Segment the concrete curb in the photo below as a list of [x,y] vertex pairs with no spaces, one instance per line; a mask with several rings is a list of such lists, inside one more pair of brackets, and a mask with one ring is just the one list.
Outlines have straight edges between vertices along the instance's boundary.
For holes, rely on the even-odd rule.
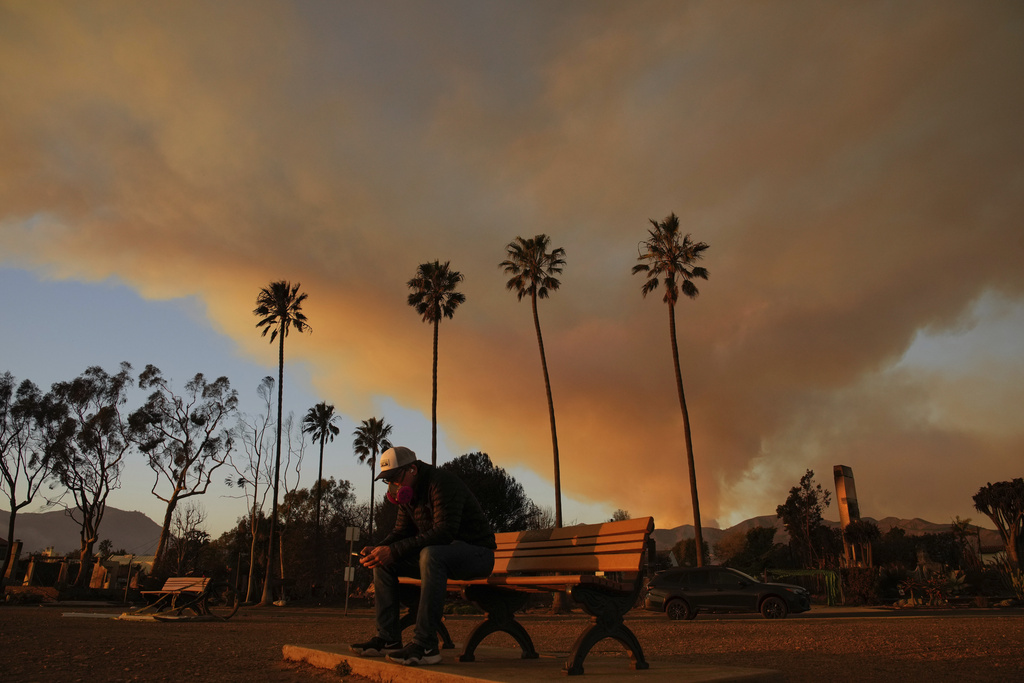
[[[476,648],[477,661],[469,663],[458,662],[457,650],[445,650],[442,664],[420,667],[408,667],[395,664],[380,658],[364,658],[350,653],[347,645],[329,644],[283,645],[284,660],[302,662],[323,669],[347,671],[383,683],[467,683],[479,681],[498,683],[519,683],[523,681],[566,681],[562,667],[569,654],[542,653],[539,659],[521,660],[518,649],[486,647]],[[623,681],[642,681],[646,683],[697,683],[709,681],[743,681],[751,683],[777,683],[785,679],[778,671],[745,668],[659,662],[650,662],[650,669],[638,671],[632,669],[626,656],[599,656],[592,653],[586,660],[584,680],[612,683]]]

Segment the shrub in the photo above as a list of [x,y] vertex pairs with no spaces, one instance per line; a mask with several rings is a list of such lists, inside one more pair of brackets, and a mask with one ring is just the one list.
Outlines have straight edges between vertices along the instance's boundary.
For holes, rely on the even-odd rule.
[[1012,593],[1017,600],[1024,600],[1024,572],[1018,567],[1013,564],[1005,557],[1001,557],[991,564],[997,572],[1004,589]]
[[846,568],[841,570],[843,586],[843,592],[845,603],[851,605],[864,605],[877,604],[879,600],[878,589],[879,582],[876,570],[871,568]]
[[890,564],[880,568],[876,588],[876,594],[879,600],[884,603],[893,603],[900,599],[901,595],[900,584],[907,580],[908,574],[907,570],[903,566],[896,564]]

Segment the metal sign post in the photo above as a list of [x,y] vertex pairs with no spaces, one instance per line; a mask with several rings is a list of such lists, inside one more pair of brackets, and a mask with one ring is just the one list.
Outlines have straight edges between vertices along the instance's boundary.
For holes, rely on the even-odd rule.
[[345,605],[345,610],[344,614],[348,616],[348,608],[350,591],[350,583],[354,580],[355,568],[351,565],[352,559],[355,555],[354,549],[354,543],[360,539],[360,529],[357,527],[346,527],[346,539],[350,544],[350,551],[348,557],[348,563],[345,569],[345,584],[346,588]]

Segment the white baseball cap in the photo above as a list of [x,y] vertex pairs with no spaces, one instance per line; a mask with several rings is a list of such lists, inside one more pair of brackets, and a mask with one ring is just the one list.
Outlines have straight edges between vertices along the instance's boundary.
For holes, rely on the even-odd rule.
[[416,455],[410,448],[399,446],[388,449],[381,455],[380,464],[380,473],[374,478],[378,480],[385,476],[390,471],[403,467],[417,461]]

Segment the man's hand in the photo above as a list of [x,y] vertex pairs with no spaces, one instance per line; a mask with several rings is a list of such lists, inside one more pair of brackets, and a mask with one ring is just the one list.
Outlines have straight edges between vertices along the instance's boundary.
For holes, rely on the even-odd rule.
[[361,552],[360,563],[365,567],[370,569],[391,564],[394,560],[390,546],[377,546],[375,547],[366,547]]

